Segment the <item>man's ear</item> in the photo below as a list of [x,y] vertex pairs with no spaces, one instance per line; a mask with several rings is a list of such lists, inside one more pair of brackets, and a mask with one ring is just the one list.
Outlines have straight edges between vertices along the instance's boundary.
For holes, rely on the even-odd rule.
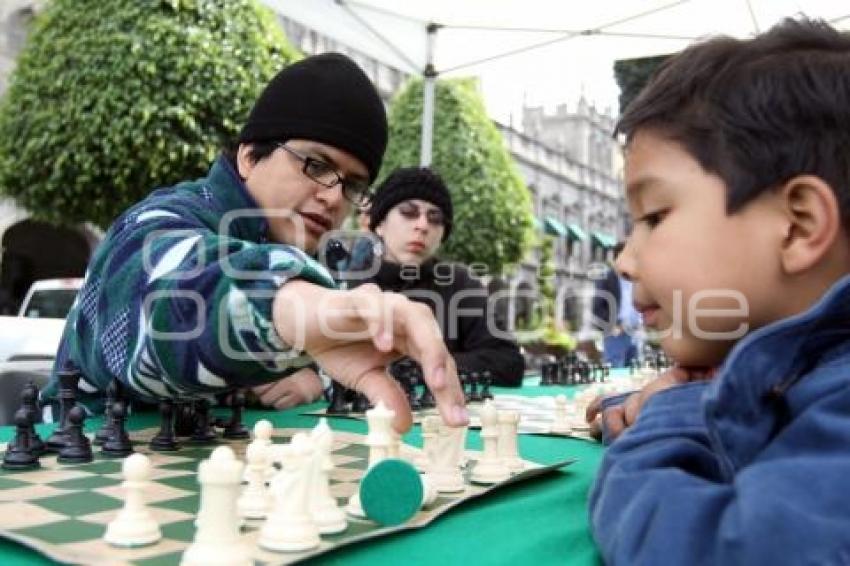
[[251,145],[247,144],[239,144],[236,155],[236,160],[237,172],[242,179],[246,179],[249,175],[255,165],[255,161],[250,154]]
[[811,175],[800,175],[789,180],[781,187],[779,194],[787,222],[787,232],[784,237],[781,253],[781,261],[784,271],[789,274],[796,274],[812,268],[828,254],[834,243],[842,232],[840,209],[832,188],[821,178]]

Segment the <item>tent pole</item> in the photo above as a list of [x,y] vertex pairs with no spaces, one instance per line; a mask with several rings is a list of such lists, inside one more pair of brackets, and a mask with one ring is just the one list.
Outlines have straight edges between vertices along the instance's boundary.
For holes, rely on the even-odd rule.
[[429,166],[432,160],[433,132],[435,97],[435,85],[437,74],[433,64],[436,35],[440,25],[430,22],[427,27],[427,60],[423,75],[423,107],[421,121],[421,135],[420,166],[425,167]]

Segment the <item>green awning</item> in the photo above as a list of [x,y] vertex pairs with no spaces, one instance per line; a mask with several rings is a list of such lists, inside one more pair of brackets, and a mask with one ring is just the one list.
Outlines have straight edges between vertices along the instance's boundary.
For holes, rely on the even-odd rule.
[[573,223],[567,224],[568,238],[574,241],[584,241],[588,238],[585,233],[578,225]]
[[544,220],[544,233],[555,236],[563,237],[567,236],[568,232],[562,223],[556,219],[552,217],[546,217]]
[[592,238],[595,244],[607,249],[611,249],[615,247],[616,243],[617,243],[615,237],[605,233],[599,232],[592,232]]

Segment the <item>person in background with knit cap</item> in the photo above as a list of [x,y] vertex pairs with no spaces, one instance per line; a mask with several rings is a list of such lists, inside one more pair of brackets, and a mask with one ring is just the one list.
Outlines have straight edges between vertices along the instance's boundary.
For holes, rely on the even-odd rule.
[[375,275],[366,282],[376,284],[381,290],[397,292],[428,305],[440,323],[443,337],[459,371],[482,373],[489,370],[495,384],[501,386],[521,386],[524,369],[524,360],[516,344],[504,330],[496,328],[493,309],[486,291],[464,265],[439,261],[436,256],[441,244],[451,236],[453,222],[453,209],[450,193],[440,176],[429,168],[412,167],[397,169],[388,176],[375,192],[369,211],[369,229],[381,239],[380,264]]
[[56,397],[56,372],[71,365],[81,369],[80,400],[104,390],[116,378],[132,397],[153,403],[163,399],[187,400],[235,389],[290,382],[302,384],[282,392],[269,386],[259,391],[265,399],[302,392],[306,398],[314,393],[300,386],[314,382],[309,367],[316,362],[334,379],[367,395],[372,402],[382,400],[397,413],[393,424],[400,432],[410,427],[411,414],[403,393],[385,373],[385,364],[402,354],[420,361],[445,421],[457,426],[468,422],[454,361],[445,347],[432,314],[406,298],[368,286],[349,291],[338,290],[328,271],[313,258],[323,234],[338,227],[354,206],[367,205],[370,185],[377,175],[387,143],[387,120],[381,99],[365,73],[346,56],[332,53],[309,57],[280,71],[263,90],[240,134],[238,144],[216,160],[205,177],[155,191],[121,215],[110,228],[90,262],[85,283],[70,314],[45,399]]

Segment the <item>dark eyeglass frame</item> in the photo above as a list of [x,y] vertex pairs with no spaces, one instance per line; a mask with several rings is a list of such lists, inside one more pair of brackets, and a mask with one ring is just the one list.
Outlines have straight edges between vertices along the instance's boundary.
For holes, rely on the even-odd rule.
[[[347,179],[339,174],[332,165],[321,160],[310,157],[299,152],[279,141],[276,145],[303,162],[302,173],[311,180],[327,188],[331,188],[340,183],[344,198],[360,208],[368,205],[371,199],[370,186],[368,181],[356,179]],[[326,176],[334,175],[332,183],[321,178]]]
[[[417,220],[423,213],[422,208],[418,205],[408,201],[398,204],[398,211],[405,219],[413,221]],[[424,211],[428,224],[436,227],[445,226],[445,216],[440,208],[430,208]]]

